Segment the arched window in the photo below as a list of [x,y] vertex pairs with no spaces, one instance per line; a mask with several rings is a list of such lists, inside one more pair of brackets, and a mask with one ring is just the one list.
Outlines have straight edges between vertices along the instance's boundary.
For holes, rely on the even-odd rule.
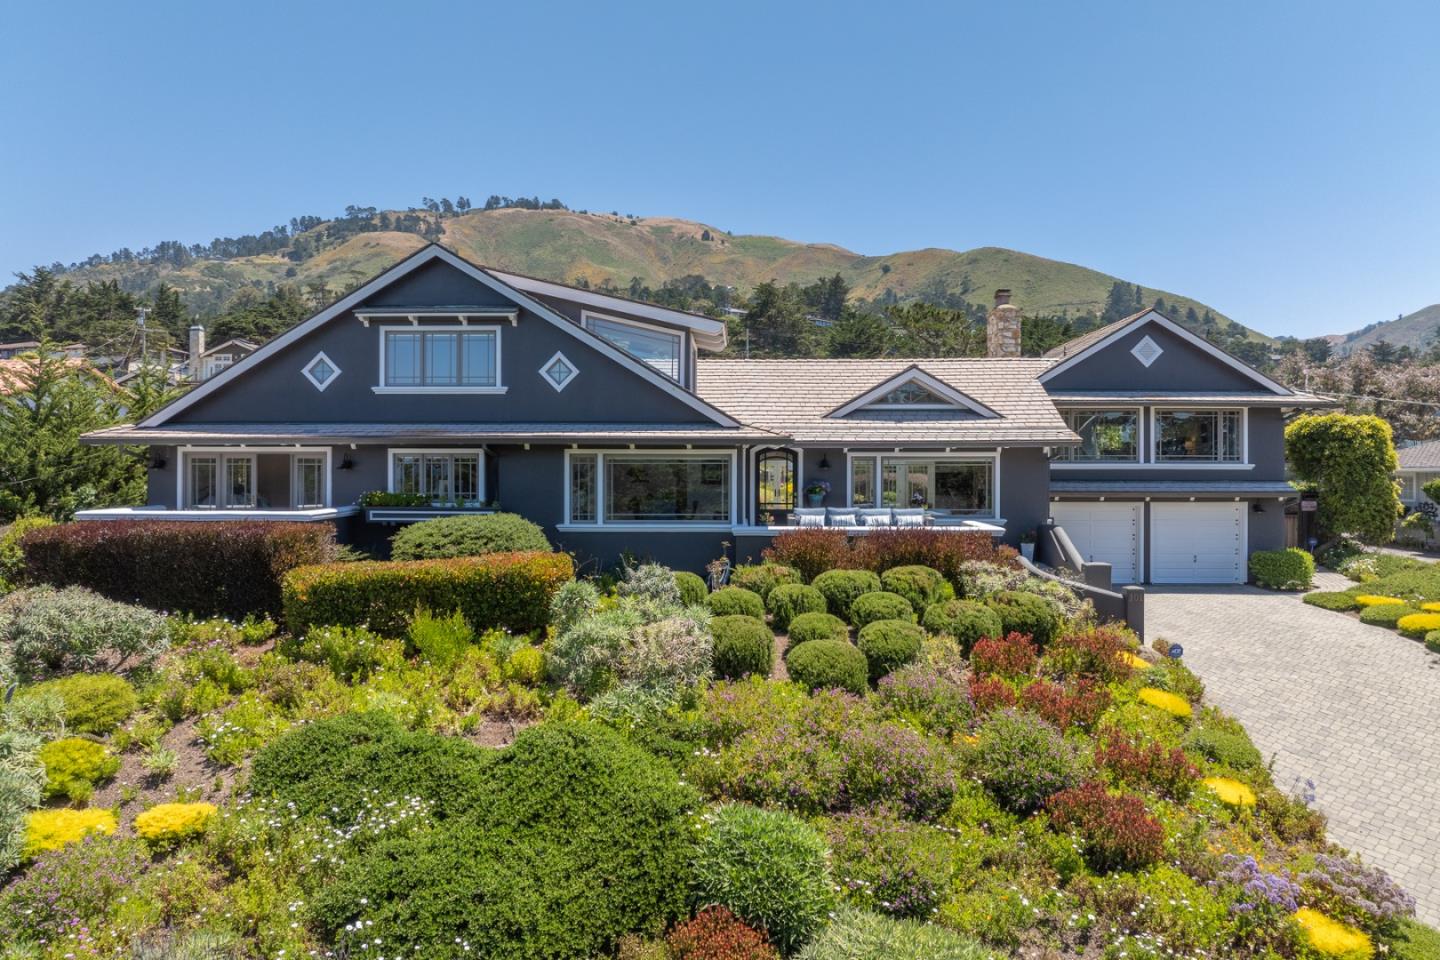
[[758,453],[756,461],[756,486],[757,506],[760,513],[790,511],[795,508],[797,501],[797,487],[796,454],[791,450],[773,449]]

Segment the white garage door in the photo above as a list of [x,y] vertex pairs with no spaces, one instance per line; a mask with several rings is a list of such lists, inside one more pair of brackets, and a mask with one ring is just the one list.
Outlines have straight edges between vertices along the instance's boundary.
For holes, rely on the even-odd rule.
[[1112,569],[1112,582],[1116,584],[1133,583],[1140,579],[1140,534],[1142,522],[1142,504],[1121,502],[1051,502],[1051,516],[1065,531],[1086,561],[1111,563]]
[[1151,505],[1150,549],[1151,553],[1151,580],[1155,583],[1238,583],[1246,580],[1244,519],[1246,504],[1242,502],[1200,502],[1168,503],[1156,502]]

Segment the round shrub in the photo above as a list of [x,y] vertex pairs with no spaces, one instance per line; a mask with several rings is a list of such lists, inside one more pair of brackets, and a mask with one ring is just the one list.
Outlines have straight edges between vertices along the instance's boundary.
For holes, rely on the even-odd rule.
[[798,645],[816,640],[832,640],[849,641],[849,630],[844,621],[828,613],[813,612],[800,614],[793,618],[789,624],[788,633],[791,645]]
[[1240,771],[1259,769],[1264,766],[1264,757],[1239,724],[1207,723],[1191,731],[1185,738],[1184,747],[1193,754],[1198,754],[1218,764]]
[[848,616],[852,604],[860,595],[881,590],[880,576],[869,570],[837,569],[825,571],[814,578],[811,585],[824,596],[830,613],[841,618]]
[[762,599],[768,600],[770,592],[774,587],[784,584],[803,584],[803,579],[799,571],[794,568],[782,564],[766,562],[758,565],[741,565],[734,568],[730,576],[730,585],[750,590],[761,595]]
[[45,769],[46,779],[45,792],[47,796],[64,796],[75,802],[81,802],[89,798],[96,784],[112,776],[120,769],[120,759],[111,754],[103,744],[77,737],[60,739],[46,744],[40,749],[39,757]]
[[787,632],[792,619],[799,614],[813,612],[826,612],[827,604],[825,597],[815,587],[798,584],[779,584],[773,588],[765,602],[768,610],[772,617],[774,628],[779,632]]
[[1398,619],[1395,626],[1403,635],[1417,639],[1422,639],[1431,632],[1440,628],[1440,613],[1430,612],[1408,614]]
[[134,822],[135,833],[142,838],[155,844],[166,844],[175,843],[200,835],[217,811],[216,805],[196,801],[195,803],[162,803],[148,809],[137,815]]
[[922,628],[907,619],[881,619],[867,624],[859,630],[856,647],[864,654],[868,664],[870,680],[874,683],[896,670],[913,662],[919,654],[926,633]]
[[1440,629],[1426,634],[1424,641],[1427,649],[1433,652],[1440,653]]
[[0,602],[0,647],[8,647],[14,670],[26,679],[45,672],[62,673],[93,669],[106,661],[121,661],[131,658],[147,664],[167,648],[170,635],[165,617],[143,607],[113,601],[82,587],[51,588],[38,587],[13,593]]
[[539,526],[519,515],[508,513],[484,514],[440,517],[403,527],[392,539],[391,558],[397,560],[435,559],[521,551],[552,551],[552,546]]
[[1416,609],[1404,603],[1389,603],[1367,606],[1362,609],[1359,616],[1360,621],[1366,624],[1394,628],[1402,617],[1417,613]]
[[41,853],[58,849],[81,840],[91,834],[113,834],[118,824],[115,815],[109,810],[96,808],[79,810],[62,808],[37,810],[28,815],[22,856],[29,860]]
[[1315,568],[1314,558],[1307,552],[1297,547],[1271,551],[1257,551],[1251,554],[1249,561],[1250,572],[1258,586],[1279,590],[1300,590],[1309,588],[1313,579]]
[[1058,633],[1061,625],[1061,619],[1055,607],[1046,599],[1036,594],[1023,591],[1002,591],[987,598],[987,603],[999,616],[1004,634],[1019,633],[1030,636],[1038,647],[1044,649]]
[[652,956],[648,953],[631,955],[621,948],[620,956],[632,960],[780,960],[780,955],[764,934],[740,920],[725,906],[707,906],[691,919],[677,924],[666,936],[664,946]]
[[768,932],[775,944],[788,954],[808,941],[823,925],[835,901],[824,839],[811,825],[790,814],[739,804],[727,804],[708,811],[693,863],[693,901],[700,905],[723,905],[748,924]]
[[1001,619],[995,610],[980,602],[967,600],[953,599],[933,605],[926,609],[922,622],[925,629],[932,633],[944,634],[956,639],[966,657],[976,641],[984,637],[1002,637],[1005,632]]
[[626,567],[623,578],[615,586],[620,597],[637,599],[664,606],[678,606],[682,600],[680,587],[673,571],[659,563],[650,562]]
[[1356,601],[1355,596],[1347,592],[1323,591],[1317,591],[1305,594],[1302,598],[1304,603],[1333,611],[1352,611],[1358,609],[1361,605]]
[[675,582],[680,594],[681,603],[687,606],[704,604],[709,593],[705,580],[696,574],[686,571],[676,571],[674,575]]
[[685,912],[690,858],[695,846],[693,815],[699,799],[674,770],[606,726],[590,723],[546,723],[521,732],[512,746],[495,754],[475,783],[463,785],[467,800],[458,814],[426,830],[377,839],[344,863],[313,900],[313,917],[341,947],[353,947],[345,927],[361,920],[365,941],[381,940],[387,956],[453,956],[457,939],[469,945],[474,956],[503,960],[607,956],[621,935],[635,929],[659,929]]
[[747,589],[732,586],[723,588],[710,594],[707,601],[710,609],[716,616],[742,616],[763,619],[765,615],[765,605],[760,595]]
[[19,703],[48,695],[58,696],[63,704],[62,717],[68,730],[75,733],[102,736],[111,732],[128,718],[138,706],[138,699],[133,688],[125,679],[113,674],[80,674],[44,682],[21,689],[14,698]]
[[865,655],[855,646],[844,640],[815,640],[791,647],[786,651],[785,661],[791,679],[810,690],[838,688],[862,695],[868,687],[868,666]]
[[1005,709],[994,712],[979,730],[973,772],[1002,805],[1013,812],[1027,814],[1040,808],[1053,795],[1077,785],[1081,779],[1081,764],[1073,749],[1055,728],[1036,716]]
[[908,565],[890,568],[881,574],[882,590],[905,597],[918,617],[931,605],[953,598],[954,589],[939,571],[929,567],[917,565]]
[[938,924],[908,919],[895,919],[871,912],[848,908],[837,912],[833,920],[796,956],[796,960],[988,960],[995,955],[977,941]]
[[768,676],[773,666],[774,658],[774,635],[763,621],[750,616],[731,615],[714,617],[711,622],[711,629],[714,640],[713,668],[718,678],[736,680],[752,674]]
[[910,602],[900,595],[883,591],[864,594],[856,599],[851,608],[850,613],[851,622],[857,627],[863,627],[867,624],[882,620],[896,620],[915,621],[915,614]]

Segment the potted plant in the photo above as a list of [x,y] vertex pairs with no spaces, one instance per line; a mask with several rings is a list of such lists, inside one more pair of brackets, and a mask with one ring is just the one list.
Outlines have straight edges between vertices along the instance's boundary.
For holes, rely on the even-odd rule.
[[1019,538],[1019,544],[1021,555],[1028,561],[1033,561],[1034,557],[1036,539],[1036,535],[1034,531],[1024,531]]
[[811,507],[817,507],[822,506],[826,496],[830,493],[832,486],[829,480],[823,479],[812,479],[806,485],[805,490],[807,505]]

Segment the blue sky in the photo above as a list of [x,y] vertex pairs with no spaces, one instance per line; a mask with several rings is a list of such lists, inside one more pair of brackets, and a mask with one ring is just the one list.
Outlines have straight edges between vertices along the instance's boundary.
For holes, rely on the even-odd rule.
[[1206,3],[676,3],[247,3],[44,4],[0,0],[6,43],[0,59],[0,275],[126,246],[253,232],[301,213],[331,215],[350,203],[404,208],[425,196],[543,195],[586,208],[697,218],[739,233],[767,233],[875,254],[922,247],[1003,246],[1074,262],[1199,299],[1266,333],[1302,335],[1344,331],[1440,301],[1436,227],[1440,225],[1440,61],[1432,49],[1440,14],[1436,4]]

